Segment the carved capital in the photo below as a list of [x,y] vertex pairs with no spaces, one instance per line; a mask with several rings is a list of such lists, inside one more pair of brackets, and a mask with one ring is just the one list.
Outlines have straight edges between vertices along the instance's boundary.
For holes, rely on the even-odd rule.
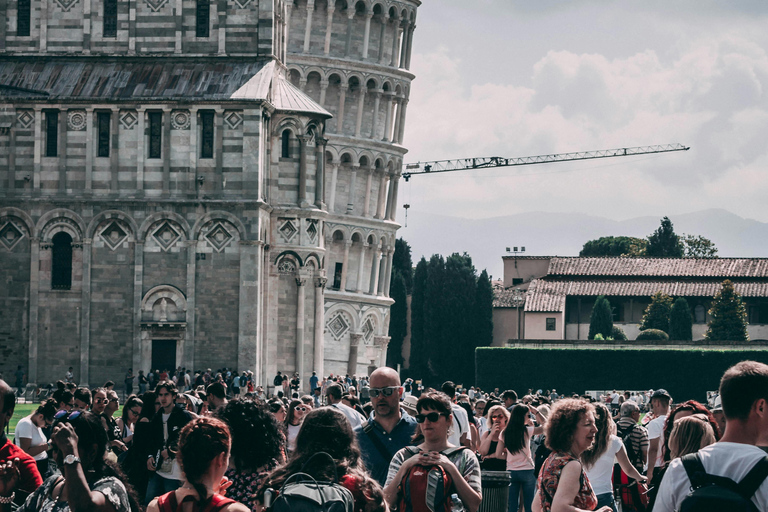
[[386,349],[392,337],[388,336],[374,336],[373,340],[375,345],[383,349]]
[[319,277],[315,279],[315,286],[318,288],[323,288],[326,286],[328,279],[325,277]]
[[363,334],[361,333],[350,333],[350,347],[357,347],[361,344],[360,343],[363,338]]

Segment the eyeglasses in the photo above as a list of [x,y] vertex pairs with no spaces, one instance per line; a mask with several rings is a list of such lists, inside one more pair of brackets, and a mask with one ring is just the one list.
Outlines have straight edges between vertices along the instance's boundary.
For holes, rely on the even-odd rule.
[[427,414],[418,414],[415,416],[417,423],[424,423],[425,420],[429,420],[432,424],[439,420],[440,416],[445,416],[447,419],[447,414],[435,412],[432,412]]
[[137,411],[129,409],[129,412],[136,416],[139,416],[141,412],[141,410]]
[[293,409],[295,410],[303,412],[307,411],[307,407],[302,406],[298,406]]
[[371,398],[376,398],[382,395],[386,397],[392,396],[395,391],[399,389],[399,386],[389,386],[382,388],[370,388],[369,393]]

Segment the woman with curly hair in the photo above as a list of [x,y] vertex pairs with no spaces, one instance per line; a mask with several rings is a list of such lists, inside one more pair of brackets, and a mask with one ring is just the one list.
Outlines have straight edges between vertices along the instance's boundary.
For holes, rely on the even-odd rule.
[[646,480],[629,461],[623,441],[615,435],[616,427],[608,407],[601,403],[594,404],[596,424],[598,431],[592,446],[583,452],[580,458],[597,499],[597,506],[608,506],[615,512],[612,476],[616,460],[624,472],[631,478],[641,483]]
[[[597,500],[579,458],[593,443],[598,430],[595,423],[594,406],[588,401],[581,399],[563,399],[554,404],[545,428],[546,445],[553,451],[542,466],[538,481],[539,485],[538,498],[534,500],[534,509],[546,512],[578,512],[595,510]],[[609,506],[598,508],[598,512],[613,512]]]
[[506,458],[506,469],[511,475],[511,486],[509,494],[509,512],[517,512],[522,491],[525,512],[531,512],[531,506],[534,498],[536,481],[534,470],[535,466],[531,452],[531,438],[542,433],[544,429],[533,425],[533,414],[539,415],[539,411],[530,405],[521,403],[512,409],[511,416],[504,430],[500,436],[502,442],[497,445],[496,452],[496,458]]
[[217,410],[215,415],[229,426],[232,442],[230,464],[225,476],[233,483],[226,494],[255,511],[258,506],[255,495],[261,485],[282,458],[285,439],[281,426],[268,410],[254,402],[236,399],[228,402],[225,407]]
[[[304,418],[302,426],[297,436],[295,448],[287,462],[277,468],[267,477],[258,494],[258,500],[263,503],[265,491],[270,488],[278,492],[288,477],[299,472],[307,473],[318,481],[332,481],[337,473],[339,477],[339,483],[353,493],[355,512],[382,512],[387,511],[381,486],[369,476],[365,469],[356,437],[345,415],[334,407],[323,407],[312,411]],[[335,460],[335,472],[326,459],[318,458],[310,460],[315,453],[326,452]]]
[[[193,512],[209,510],[209,506],[220,512],[250,512],[246,506],[222,495],[231,483],[223,476],[229,464],[231,441],[228,425],[217,419],[208,417],[199,417],[189,422],[182,428],[178,445],[178,457],[185,483],[179,488],[153,499],[147,507],[147,512],[159,512],[166,509]],[[184,507],[184,503],[190,503],[191,506]]]

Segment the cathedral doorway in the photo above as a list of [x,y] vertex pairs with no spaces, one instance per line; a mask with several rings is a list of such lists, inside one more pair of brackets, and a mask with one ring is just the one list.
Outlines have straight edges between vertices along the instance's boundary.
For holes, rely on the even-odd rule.
[[160,339],[152,340],[152,351],[151,353],[152,369],[157,369],[161,371],[166,370],[170,373],[176,369],[176,348],[177,340]]

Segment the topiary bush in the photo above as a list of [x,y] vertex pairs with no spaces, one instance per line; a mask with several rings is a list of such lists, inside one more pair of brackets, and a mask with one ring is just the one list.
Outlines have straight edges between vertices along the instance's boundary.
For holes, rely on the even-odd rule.
[[647,329],[640,332],[635,340],[656,340],[656,341],[660,340],[665,341],[670,339],[666,332],[658,329]]
[[611,332],[611,336],[614,340],[619,341],[626,341],[628,340],[627,336],[621,327],[614,325]]

